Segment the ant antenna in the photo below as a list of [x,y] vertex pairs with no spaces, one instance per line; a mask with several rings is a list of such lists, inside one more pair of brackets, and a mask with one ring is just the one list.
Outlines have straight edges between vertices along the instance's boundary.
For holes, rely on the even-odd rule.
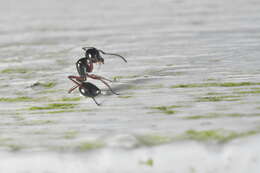
[[121,58],[127,63],[127,60],[122,56],[118,54],[111,53],[107,53],[99,49],[97,50],[99,51],[103,54],[108,55],[112,55],[117,56]]

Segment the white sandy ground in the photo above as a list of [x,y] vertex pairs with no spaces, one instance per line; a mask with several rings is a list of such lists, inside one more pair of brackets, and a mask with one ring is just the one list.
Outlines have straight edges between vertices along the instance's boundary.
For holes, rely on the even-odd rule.
[[[141,172],[144,173],[196,173],[194,172],[203,173],[243,173],[247,172],[254,173],[259,173],[260,167],[260,140],[258,135],[241,140],[234,141],[222,146],[210,146],[195,142],[182,142],[148,148],[142,148],[130,150],[124,150],[113,148],[107,148],[96,151],[87,152],[79,154],[73,153],[5,153],[1,153],[0,158],[0,173],[7,173],[83,173],[123,173]],[[145,164],[150,161],[150,164]]]

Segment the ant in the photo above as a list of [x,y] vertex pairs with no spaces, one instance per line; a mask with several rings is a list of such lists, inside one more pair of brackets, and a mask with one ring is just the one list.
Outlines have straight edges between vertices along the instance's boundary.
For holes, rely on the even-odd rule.
[[117,56],[121,58],[126,62],[128,61],[122,56],[118,54],[111,53],[107,53],[102,50],[98,49],[94,47],[85,47],[81,48],[85,51],[85,57],[80,58],[76,63],[76,66],[79,76],[68,76],[69,79],[77,85],[75,85],[67,92],[70,93],[74,90],[79,87],[79,90],[81,94],[87,97],[91,97],[95,102],[98,106],[99,105],[94,98],[96,96],[100,94],[101,90],[93,84],[88,82],[84,82],[87,80],[87,77],[97,80],[98,80],[105,84],[113,94],[118,95],[120,95],[113,91],[109,84],[105,81],[113,82],[112,81],[101,76],[99,76],[94,74],[90,74],[93,70],[94,66],[93,66],[95,63],[100,64],[104,64],[104,60],[101,55],[101,53],[105,55],[110,55]]

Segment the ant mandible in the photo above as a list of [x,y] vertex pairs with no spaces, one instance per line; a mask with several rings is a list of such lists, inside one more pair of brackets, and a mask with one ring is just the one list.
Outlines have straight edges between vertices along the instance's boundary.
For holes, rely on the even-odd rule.
[[122,56],[118,54],[104,52],[103,50],[98,49],[94,47],[85,47],[81,48],[85,51],[85,57],[80,58],[76,63],[76,66],[79,76],[68,76],[69,79],[77,85],[75,85],[67,92],[70,93],[74,90],[79,87],[79,90],[83,96],[91,97],[94,100],[97,105],[99,105],[94,98],[96,96],[100,94],[101,93],[100,89],[95,86],[95,85],[88,82],[84,82],[87,80],[87,77],[97,80],[99,80],[107,86],[112,93],[118,95],[117,93],[113,91],[109,84],[105,81],[113,82],[112,81],[101,76],[96,75],[94,74],[90,74],[93,70],[93,64],[97,63],[100,64],[104,64],[104,60],[101,55],[100,53],[104,54],[105,55],[110,55],[117,56],[121,58],[126,62],[128,61]]

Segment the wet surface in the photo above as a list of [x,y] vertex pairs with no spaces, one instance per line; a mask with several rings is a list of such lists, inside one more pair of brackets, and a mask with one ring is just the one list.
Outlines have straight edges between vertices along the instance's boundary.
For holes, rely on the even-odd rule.
[[[189,146],[207,151],[207,147],[216,147],[221,149],[232,148],[235,140],[241,147],[241,151],[248,145],[255,146],[260,130],[260,48],[259,2],[254,0],[229,2],[223,1],[188,1],[167,0],[158,2],[149,0],[131,2],[127,1],[75,1],[65,0],[62,4],[57,1],[38,1],[23,2],[17,1],[2,2],[0,9],[0,96],[0,148],[13,162],[14,150],[22,158],[28,152],[32,154],[29,158],[33,158],[43,152],[53,159],[61,152],[68,153],[63,157],[83,159],[85,154],[92,153],[91,157],[93,161],[101,148],[109,157],[111,148],[123,152],[110,159],[112,167],[115,163],[114,159],[125,158],[124,154],[138,152],[142,163],[156,165],[156,159],[151,162],[146,154],[158,149],[164,151],[175,146],[180,142],[185,142],[184,149]],[[90,80],[102,90],[102,95],[96,98],[102,105],[98,107],[92,99],[81,96],[77,89],[71,95],[66,92],[74,85],[66,77],[70,75],[76,75],[75,62],[85,54],[80,48],[86,46],[94,46],[106,51],[120,54],[127,58],[128,63],[124,63],[119,57],[104,56],[105,64],[100,67],[95,65],[94,74],[102,75],[114,81],[110,86],[121,95],[113,95],[101,82]],[[183,169],[179,168],[183,172],[196,172],[197,169]],[[198,164],[201,172],[211,172]],[[137,164],[132,172],[137,171],[143,164]],[[251,158],[258,157],[260,153],[256,152]],[[164,160],[169,156],[157,155]],[[174,170],[170,164],[168,169],[164,171]],[[60,172],[55,169],[48,170],[52,172]],[[250,137],[251,144],[245,142]],[[159,167],[154,172],[159,171]]]

